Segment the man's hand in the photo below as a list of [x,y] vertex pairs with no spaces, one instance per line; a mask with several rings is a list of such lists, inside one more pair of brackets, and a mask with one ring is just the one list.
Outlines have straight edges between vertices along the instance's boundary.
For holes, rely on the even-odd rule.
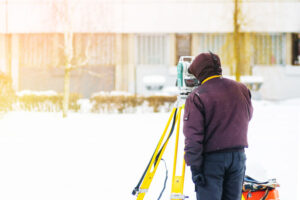
[[192,178],[193,181],[196,186],[204,186],[205,182],[205,178],[203,174],[203,172],[201,168],[202,167],[199,167],[191,166]]

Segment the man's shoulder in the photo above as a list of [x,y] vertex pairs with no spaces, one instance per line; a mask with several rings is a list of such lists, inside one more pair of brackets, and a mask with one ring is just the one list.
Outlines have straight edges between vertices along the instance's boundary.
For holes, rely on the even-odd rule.
[[188,95],[187,100],[189,100],[197,104],[201,103],[203,98],[204,98],[206,91],[206,89],[201,85],[196,88]]
[[236,86],[247,90],[247,86],[244,84],[235,80],[234,80],[227,78],[223,77],[222,80],[225,84],[228,83],[226,84],[231,84]]
[[195,88],[188,96],[186,100],[186,106],[190,106],[188,105],[192,104],[196,105],[199,108],[201,108],[203,104],[201,94],[199,92],[198,88]]
[[188,100],[192,100],[194,98],[196,91],[197,88],[196,88],[193,90],[192,91],[187,97]]
[[205,93],[206,89],[202,86],[204,85],[199,85],[198,87],[194,89],[191,93],[191,96],[196,96],[200,97],[200,95]]

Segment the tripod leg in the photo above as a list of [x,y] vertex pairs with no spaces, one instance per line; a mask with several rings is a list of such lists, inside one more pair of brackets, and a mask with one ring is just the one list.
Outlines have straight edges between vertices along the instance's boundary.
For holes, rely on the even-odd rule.
[[184,105],[179,108],[177,120],[177,126],[176,135],[175,148],[174,159],[173,170],[172,185],[171,196],[171,200],[180,200],[185,198],[185,196],[183,194],[184,183],[185,173],[185,162],[183,158],[183,162],[182,173],[180,176],[176,176],[177,157],[178,148],[179,136],[180,128],[181,112],[184,107]]
[[[143,200],[145,195],[149,188],[155,174],[157,168],[161,160],[163,154],[167,145],[169,138],[170,134],[173,134],[170,132],[169,134],[160,152],[160,154],[159,152],[159,148],[160,150],[163,141],[165,137],[167,131],[169,127],[171,121],[175,114],[175,121],[177,121],[178,116],[176,113],[176,108],[173,108],[173,109],[170,116],[166,126],[162,135],[156,148],[149,165],[146,173],[144,177],[138,192],[137,199],[138,200]],[[159,153],[159,157],[158,154],[158,152]]]
[[244,195],[243,197],[243,193],[241,199],[241,200],[245,200]]

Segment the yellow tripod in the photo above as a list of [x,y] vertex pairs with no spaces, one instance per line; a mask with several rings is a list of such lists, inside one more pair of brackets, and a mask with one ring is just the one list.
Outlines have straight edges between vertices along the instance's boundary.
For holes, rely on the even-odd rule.
[[[176,125],[176,130],[175,149],[173,165],[172,185],[171,192],[171,200],[183,200],[187,198],[183,193],[184,186],[185,170],[186,163],[183,158],[183,164],[182,171],[180,176],[176,176],[177,157],[178,147],[179,136],[181,116],[182,111],[184,108],[184,104],[180,104],[181,100],[179,96],[176,105],[172,110],[171,114],[169,118],[166,126],[150,161],[139,182],[132,192],[133,195],[137,195],[137,200],[143,200],[150,186],[153,179],[158,166],[162,158],[164,152]],[[166,134],[169,129],[172,119],[173,119],[172,125],[169,133],[166,138]],[[242,194],[242,200],[244,200],[244,198]],[[166,141],[163,143],[164,139]]]
[[[144,199],[145,195],[149,188],[162,157],[171,136],[176,126],[176,131],[175,150],[173,168],[172,184],[171,195],[171,200],[181,200],[186,198],[183,194],[184,179],[185,173],[185,162],[182,157],[183,162],[182,173],[180,176],[176,176],[177,156],[179,136],[181,116],[182,111],[184,108],[184,104],[180,104],[181,100],[179,96],[176,105],[172,110],[171,114],[169,118],[166,126],[160,139],[153,155],[143,175],[138,184],[135,188],[132,193],[133,195],[137,195],[137,200],[141,200]],[[169,129],[172,119],[173,119],[172,125],[168,135],[166,134]]]

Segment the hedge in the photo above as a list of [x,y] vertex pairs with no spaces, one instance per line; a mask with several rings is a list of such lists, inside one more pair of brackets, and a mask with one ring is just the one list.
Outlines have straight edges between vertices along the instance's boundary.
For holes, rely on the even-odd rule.
[[[14,105],[14,110],[34,111],[41,112],[57,112],[62,111],[63,105],[63,94],[54,92],[24,92],[17,94],[16,102]],[[78,104],[78,100],[82,97],[78,94],[72,93],[71,95],[70,93],[69,104],[69,110],[75,111],[76,112],[80,109],[80,105]]]
[[[147,112],[169,112],[173,106],[176,100],[176,96],[158,95],[146,96],[136,95],[128,93],[122,92],[102,92],[93,94],[89,100],[90,108],[86,111],[97,113],[124,113]],[[58,112],[62,111],[63,105],[63,94],[52,91],[38,91],[40,92],[32,91],[21,91],[14,95],[13,91],[11,97],[5,94],[3,89],[2,91],[3,95],[0,95],[0,110],[32,111],[41,112]],[[78,112],[84,108],[79,101],[81,97],[79,94],[73,93],[70,95],[69,106],[69,110],[76,112]]]
[[92,112],[109,113],[128,113],[137,112],[139,108],[143,110],[150,108],[152,112],[170,111],[173,105],[176,100],[176,96],[166,96],[162,95],[148,96],[144,96],[136,95],[125,93],[116,93],[118,94],[110,93],[105,93],[101,93],[95,94],[89,99],[92,104]]
[[10,77],[3,73],[0,73],[0,112],[6,112],[12,110],[12,106],[15,100],[15,95],[14,91],[12,87],[12,81]]

